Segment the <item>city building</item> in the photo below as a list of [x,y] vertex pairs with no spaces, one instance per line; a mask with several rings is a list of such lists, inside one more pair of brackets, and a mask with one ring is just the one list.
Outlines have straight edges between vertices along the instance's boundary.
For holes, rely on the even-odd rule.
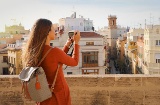
[[81,68],[82,72],[82,74],[105,74],[105,53],[103,40],[103,36],[100,35],[94,32],[81,32],[80,49],[81,53],[80,51],[80,56],[79,67]]
[[5,33],[14,34],[28,34],[30,30],[26,30],[25,31],[24,26],[21,25],[21,22],[19,25],[5,26]]
[[7,48],[6,48],[8,51],[8,58],[9,72],[10,75],[17,75],[21,72],[22,68],[23,68],[21,54],[22,56],[22,49],[23,47],[26,43],[29,37],[29,35],[22,35],[22,38],[19,40],[15,40],[17,41],[13,44],[7,44]]
[[83,16],[79,16],[77,19],[76,12],[75,12],[69,17],[59,19],[59,26],[60,28],[64,28],[65,33],[67,31],[75,30],[84,31],[94,31],[93,22],[93,21],[88,18],[89,19],[85,19]]
[[144,72],[144,74],[160,74],[160,25],[149,25],[145,28],[144,33],[144,60],[142,64],[142,69]]
[[9,44],[7,45],[8,53],[8,57],[9,71],[10,75],[18,75],[21,71],[23,67],[22,66],[22,59],[21,58],[22,52],[21,47],[23,46],[19,46],[16,44]]
[[130,73],[133,74],[133,70],[132,72],[133,68],[133,64],[132,64],[134,59],[136,58],[137,48],[137,43],[133,41],[130,41],[128,47],[128,53],[127,57],[129,62],[128,61],[127,67],[127,71],[130,75]]
[[[126,42],[124,47],[125,55],[125,71],[128,73],[135,73],[135,70],[134,71],[133,68],[135,69],[135,65],[137,63],[132,62],[135,60],[135,57],[137,53],[137,37],[143,35],[144,33],[144,29],[130,29],[129,32],[127,32],[126,36],[127,34],[127,42]],[[139,64],[140,62],[142,60],[139,60]]]
[[137,73],[140,74],[144,73],[143,69],[142,71],[142,64],[144,64],[144,35],[140,35],[142,36],[138,36],[137,43],[137,57],[136,61],[135,59],[136,63],[134,63],[138,65],[135,65],[134,70],[137,75]]

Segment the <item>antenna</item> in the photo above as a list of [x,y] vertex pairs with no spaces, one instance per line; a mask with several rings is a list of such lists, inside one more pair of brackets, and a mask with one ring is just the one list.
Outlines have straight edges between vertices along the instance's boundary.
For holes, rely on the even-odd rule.
[[145,30],[146,28],[146,18],[145,20]]
[[153,21],[152,25],[154,25],[154,18],[153,16]]
[[150,14],[150,26],[151,24],[151,12]]
[[12,22],[13,20],[13,25],[16,25],[17,21],[16,23],[16,19],[11,19]]

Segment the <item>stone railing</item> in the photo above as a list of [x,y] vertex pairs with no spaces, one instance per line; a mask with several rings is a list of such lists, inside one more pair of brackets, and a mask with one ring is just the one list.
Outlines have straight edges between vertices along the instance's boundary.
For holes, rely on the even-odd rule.
[[[138,75],[88,75],[78,76],[76,75],[66,76],[66,79],[68,83],[70,89],[72,101],[72,105],[160,105],[160,75],[142,75],[136,74]],[[26,100],[21,93],[21,83],[17,76],[2,76],[1,74],[0,79],[0,105],[34,105],[36,104],[32,101]]]

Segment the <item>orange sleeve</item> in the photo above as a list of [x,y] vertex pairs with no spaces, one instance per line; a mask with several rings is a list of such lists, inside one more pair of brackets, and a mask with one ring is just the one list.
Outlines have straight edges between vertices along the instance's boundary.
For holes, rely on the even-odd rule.
[[65,45],[64,46],[62,50],[66,53],[68,53],[69,48]]
[[72,57],[68,56],[66,53],[61,50],[57,48],[58,49],[56,53],[57,53],[58,56],[57,57],[58,62],[69,66],[74,66],[78,65],[79,57],[79,45],[78,44],[74,44],[74,49]]

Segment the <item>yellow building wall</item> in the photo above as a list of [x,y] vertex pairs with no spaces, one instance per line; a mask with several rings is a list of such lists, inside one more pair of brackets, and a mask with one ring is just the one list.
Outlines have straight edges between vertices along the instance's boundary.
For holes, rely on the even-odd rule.
[[21,64],[22,60],[21,57],[22,53],[21,49],[16,50],[18,49],[11,49],[8,51],[8,55],[9,63],[14,65],[15,69],[16,67],[15,74],[18,75],[22,69],[22,62]]

